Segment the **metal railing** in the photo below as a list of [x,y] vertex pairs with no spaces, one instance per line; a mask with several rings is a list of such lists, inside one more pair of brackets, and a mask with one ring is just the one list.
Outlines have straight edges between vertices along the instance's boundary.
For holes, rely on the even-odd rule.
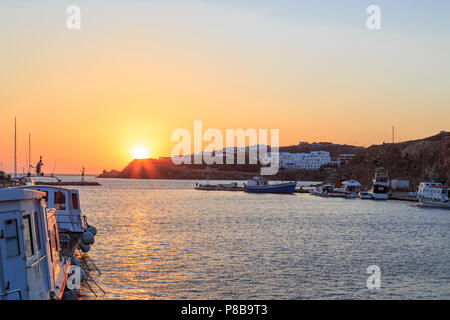
[[27,270],[29,268],[31,268],[35,266],[39,263],[45,258],[47,257],[47,255],[43,255],[42,257],[37,260],[28,267],[27,266]]
[[15,289],[4,293],[0,295],[2,298],[5,297],[9,296],[11,294],[18,293],[19,295],[20,300],[23,300],[22,292],[21,289]]

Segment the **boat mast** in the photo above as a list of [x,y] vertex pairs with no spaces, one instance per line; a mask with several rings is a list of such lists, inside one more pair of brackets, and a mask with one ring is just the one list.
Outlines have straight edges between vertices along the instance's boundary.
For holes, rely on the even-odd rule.
[[31,171],[31,135],[29,132],[29,140],[28,161],[28,173],[32,172]]
[[15,118],[15,123],[14,140],[14,177],[17,177],[17,155],[16,151],[17,147],[16,141],[17,143],[16,126],[16,116]]

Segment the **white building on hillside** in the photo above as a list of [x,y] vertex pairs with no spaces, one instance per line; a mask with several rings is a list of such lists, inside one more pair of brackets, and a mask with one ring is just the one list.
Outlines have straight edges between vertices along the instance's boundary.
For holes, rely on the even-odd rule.
[[280,152],[280,168],[304,169],[309,170],[315,170],[319,169],[323,165],[330,164],[331,160],[329,152],[323,151],[313,151],[309,153],[296,153]]

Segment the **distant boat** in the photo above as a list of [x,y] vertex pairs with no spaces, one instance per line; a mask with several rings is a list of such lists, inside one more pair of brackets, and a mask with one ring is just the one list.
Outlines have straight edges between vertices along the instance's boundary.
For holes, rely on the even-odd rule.
[[373,199],[372,194],[370,192],[364,191],[360,191],[358,194],[358,198],[361,199]]
[[357,198],[361,188],[361,184],[357,181],[353,180],[350,180],[342,182],[342,186],[340,188],[336,188],[334,191],[343,193],[345,198]]
[[327,197],[332,197],[353,198],[357,198],[361,186],[359,182],[352,180],[342,182],[341,188],[335,188],[334,184],[325,184],[314,189],[310,194],[320,196]]
[[331,195],[332,196],[334,195],[333,191],[335,186],[334,185],[334,184],[325,183],[325,184],[318,186],[314,189],[309,192],[313,195],[326,197]]
[[216,184],[218,185],[210,184],[204,184],[196,183],[195,187],[193,188],[197,190],[214,191],[244,191],[243,187],[237,186],[239,185],[235,182],[231,182],[233,183],[225,184]]
[[450,186],[444,186],[440,183],[428,182],[421,182],[417,194],[417,198],[422,205],[435,207],[446,208],[450,208],[450,204],[449,200],[450,194]]
[[261,177],[254,177],[253,179],[247,180],[247,183],[244,183],[244,191],[248,193],[280,193],[287,194],[294,193],[296,186],[296,182],[292,182],[275,184],[269,184],[265,178]]
[[388,200],[389,198],[389,184],[390,186],[389,178],[387,172],[388,171],[384,168],[381,167],[376,169],[375,176],[373,180],[373,184],[372,188],[370,192],[374,200]]

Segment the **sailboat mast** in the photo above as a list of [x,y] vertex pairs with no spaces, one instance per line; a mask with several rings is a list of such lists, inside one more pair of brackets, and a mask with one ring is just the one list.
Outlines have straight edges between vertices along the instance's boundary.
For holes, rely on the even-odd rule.
[[29,146],[28,150],[29,148],[28,153],[28,172],[31,172],[31,135],[29,132]]
[[16,118],[15,116],[15,120],[14,143],[14,177],[17,177],[17,155],[16,150],[17,152],[17,146],[16,141],[17,143],[16,126]]

